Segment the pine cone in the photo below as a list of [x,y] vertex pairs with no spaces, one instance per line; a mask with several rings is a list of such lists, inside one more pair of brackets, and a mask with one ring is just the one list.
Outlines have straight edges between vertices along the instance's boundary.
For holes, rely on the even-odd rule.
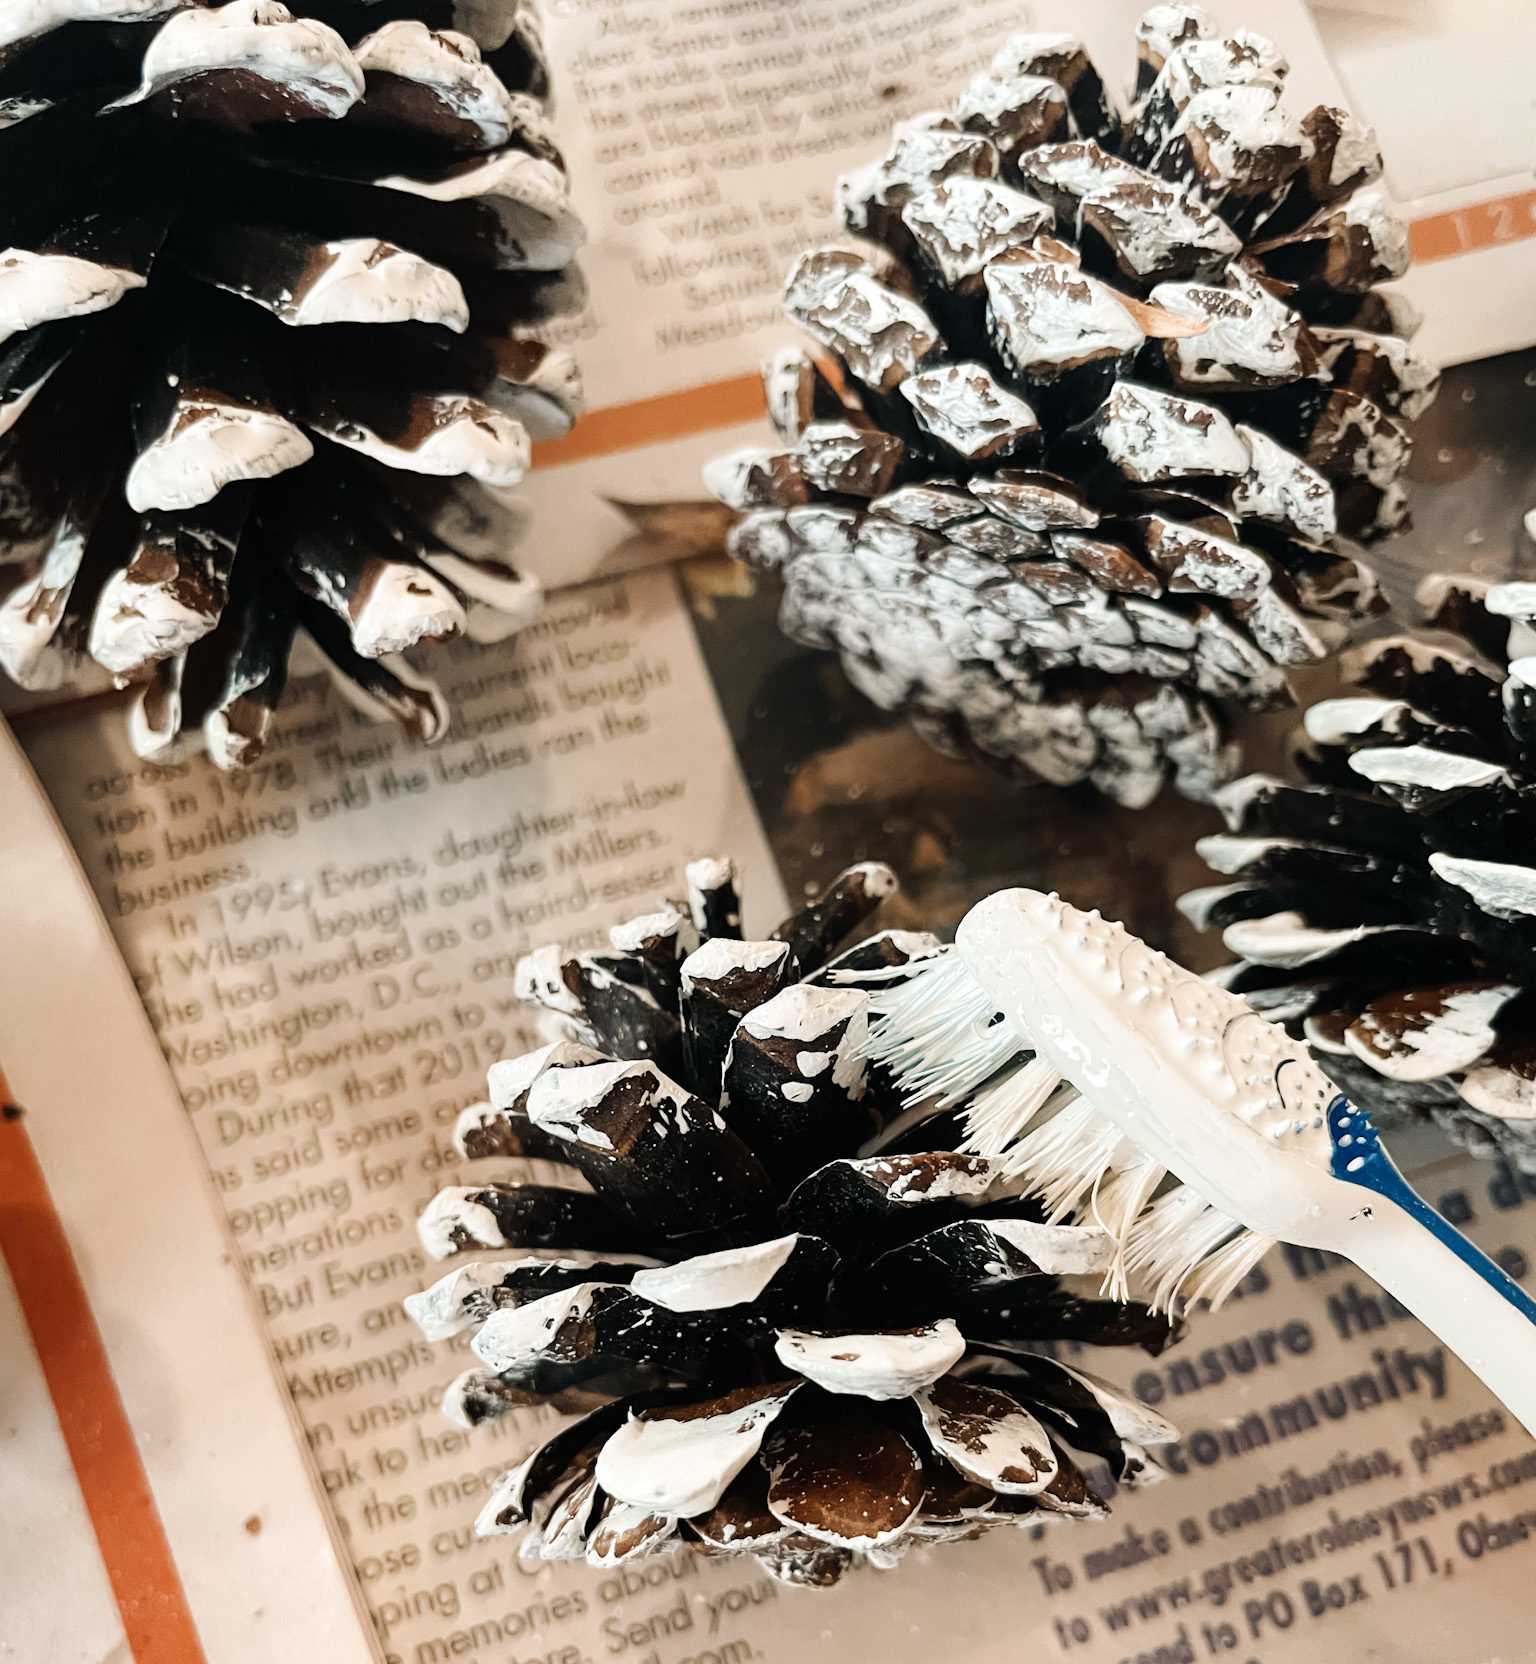
[[539,587],[508,564],[518,517],[500,493],[527,468],[529,439],[564,432],[580,403],[574,362],[525,335],[580,299],[570,261],[582,237],[542,105],[548,78],[527,0],[317,0],[298,18],[275,0],[239,0],[211,10],[171,0],[40,0],[0,17],[0,375],[0,666],[26,688],[62,686],[92,658],[119,680],[145,683],[129,721],[136,750],[151,757],[203,743],[221,767],[252,762],[267,735],[297,629],[312,639],[354,702],[431,740],[447,726],[443,697],[398,655],[417,642],[458,634],[500,640],[536,611]]
[[1048,1225],[1039,1206],[997,1181],[993,1162],[955,1151],[962,1124],[950,1111],[905,1119],[878,1138],[884,1112],[896,1110],[890,1077],[868,1062],[868,981],[886,983],[939,946],[934,938],[892,930],[828,957],[896,884],[888,867],[856,866],[766,941],[743,942],[730,863],[707,861],[689,867],[690,897],[613,930],[613,953],[537,952],[518,969],[516,990],[554,1013],[570,1037],[490,1070],[491,1103],[465,1111],[455,1136],[465,1156],[513,1158],[518,1180],[442,1190],[420,1218],[422,1241],[436,1258],[467,1248],[520,1249],[509,1259],[461,1266],[406,1304],[430,1339],[477,1330],[471,1346],[483,1363],[448,1389],[446,1412],[468,1426],[526,1403],[584,1404],[588,1413],[550,1436],[501,1482],[476,1524],[482,1534],[525,1528],[524,1555],[608,1564],[682,1540],[704,1554],[754,1553],[780,1579],[828,1585],[858,1559],[889,1566],[912,1543],[955,1539],[1060,1514],[1099,1516],[1112,1485],[1157,1477],[1142,1447],[1174,1438],[1173,1428],[1114,1388],[1046,1356],[1054,1339],[1162,1347],[1172,1330],[1144,1306],[1082,1296],[1062,1279],[1105,1269],[1114,1244],[1097,1225]]
[[1253,775],[1217,794],[1232,832],[1202,840],[1201,854],[1234,882],[1191,893],[1180,904],[1197,926],[1223,928],[1226,945],[1241,958],[1229,982],[1263,1013],[1308,1039],[1320,1063],[1358,1104],[1384,1123],[1428,1114],[1474,1150],[1503,1152],[1527,1171],[1536,1172],[1536,868],[1530,864],[1536,816],[1536,585],[1439,576],[1422,585],[1418,597],[1431,626],[1455,637],[1387,637],[1346,655],[1343,669],[1362,694],[1323,701],[1307,711],[1299,761],[1307,786]]
[[788,349],[765,368],[770,415],[787,450],[738,452],[709,466],[705,483],[743,518],[732,535],[735,554],[785,580],[781,625],[794,639],[839,651],[850,679],[879,706],[906,711],[929,739],[1065,784],[1087,777],[1123,804],[1146,804],[1171,772],[1181,792],[1201,800],[1235,767],[1219,702],[1262,708],[1289,700],[1284,667],[1321,658],[1378,605],[1375,579],[1356,548],[1407,523],[1400,481],[1410,446],[1403,424],[1431,400],[1436,376],[1406,345],[1413,324],[1400,302],[1372,286],[1406,269],[1407,234],[1381,190],[1375,137],[1341,110],[1321,106],[1297,121],[1281,105],[1284,59],[1247,31],[1226,39],[1198,6],[1159,6],[1141,20],[1136,105],[1122,123],[1079,41],[1061,34],[1012,36],[952,108],[902,125],[887,156],[837,185],[844,223],[868,243],[806,252],[788,278],[786,310],[836,362]]

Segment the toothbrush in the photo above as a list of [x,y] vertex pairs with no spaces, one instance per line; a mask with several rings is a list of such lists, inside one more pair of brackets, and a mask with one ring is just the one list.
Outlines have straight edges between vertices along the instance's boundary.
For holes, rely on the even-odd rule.
[[1230,992],[1184,969],[1112,922],[1040,892],[1018,889],[993,894],[966,914],[953,947],[919,962],[904,982],[877,993],[876,1044],[908,1095],[965,1107],[971,1148],[1037,1188],[1057,1219],[1086,1206],[1120,1244],[1111,1284],[1140,1271],[1152,1282],[1155,1303],[1167,1309],[1179,1295],[1218,1303],[1276,1240],[1332,1251],[1350,1260],[1416,1313],[1536,1435],[1536,1304],[1505,1272],[1427,1206],[1402,1179],[1365,1115],[1354,1109],[1302,1046]]

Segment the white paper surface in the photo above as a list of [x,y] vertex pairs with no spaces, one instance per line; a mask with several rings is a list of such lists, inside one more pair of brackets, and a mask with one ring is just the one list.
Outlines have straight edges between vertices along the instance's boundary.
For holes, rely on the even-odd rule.
[[[0,1565],[13,1575],[3,1575],[4,1638],[0,1638],[0,1660],[47,1659],[52,1664],[128,1664],[122,1621],[106,1576],[44,1378],[4,1261],[0,1258],[0,1463],[9,1496],[47,1500],[47,1506],[0,1509]],[[14,1577],[14,1568],[48,1567],[48,1577]]]
[[[195,1144],[132,984],[74,858],[8,730],[0,726],[0,943],[0,1055],[96,1319],[116,1386],[209,1664],[253,1664],[321,1648],[334,1664],[361,1664],[373,1655],[329,1520],[315,1504],[312,1477]],[[27,1514],[55,1506],[49,1491],[19,1492],[6,1487],[7,1513],[22,1516],[17,1556],[0,1559],[0,1610],[19,1659],[53,1659],[40,1637],[71,1621],[75,1585],[63,1580],[69,1562],[90,1556],[69,1521],[75,1505],[66,1489],[52,1520],[72,1544],[61,1564],[51,1559],[49,1536],[25,1531]],[[93,1579],[81,1586],[81,1634],[100,1622]],[[51,1616],[37,1596],[54,1596]]]

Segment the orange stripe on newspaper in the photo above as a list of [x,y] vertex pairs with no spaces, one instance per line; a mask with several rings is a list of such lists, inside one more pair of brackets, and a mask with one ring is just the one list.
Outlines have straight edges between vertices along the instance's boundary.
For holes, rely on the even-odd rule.
[[81,1278],[21,1116],[0,1077],[0,1248],[16,1289],[121,1617],[128,1645],[137,1664],[207,1664],[184,1591]]
[[761,377],[755,372],[627,404],[596,409],[580,418],[567,436],[533,446],[533,466],[536,470],[635,449],[759,419],[766,409]]
[[1536,237],[1536,190],[1529,190],[1415,220],[1410,227],[1411,252],[1415,261],[1429,263]]

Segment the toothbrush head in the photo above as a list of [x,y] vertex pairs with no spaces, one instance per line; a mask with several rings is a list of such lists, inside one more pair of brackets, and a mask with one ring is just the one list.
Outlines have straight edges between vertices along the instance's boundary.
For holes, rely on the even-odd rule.
[[1162,1164],[1233,1218],[1271,1235],[1298,1236],[1295,1211],[1315,1216],[1318,1203],[1306,1195],[1308,1173],[1330,1175],[1334,1148],[1327,1117],[1340,1092],[1299,1044],[1233,994],[1181,967],[1097,912],[1083,912],[1056,896],[1022,889],[996,893],[974,907],[959,927],[956,944],[972,977],[993,997],[1026,1043],[1065,1077],[1148,1158]]

